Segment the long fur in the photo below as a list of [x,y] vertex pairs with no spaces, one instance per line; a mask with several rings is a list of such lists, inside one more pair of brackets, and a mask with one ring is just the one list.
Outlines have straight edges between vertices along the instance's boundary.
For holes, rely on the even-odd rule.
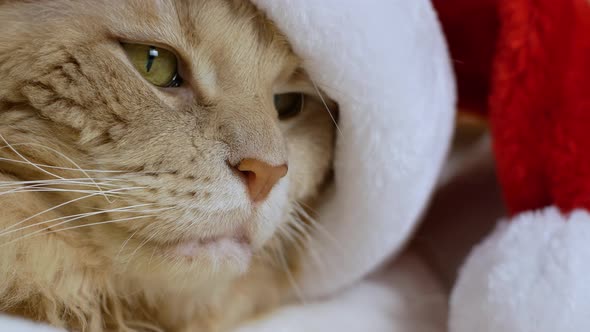
[[[291,285],[302,246],[318,226],[298,204],[314,199],[328,178],[332,158],[334,129],[333,120],[301,67],[301,62],[272,23],[246,1],[189,0],[68,1],[45,2],[0,1],[0,175],[0,309],[5,312],[62,327],[90,331],[115,330],[218,331],[297,296]],[[129,62],[119,42],[146,43],[168,48],[177,54],[185,84],[176,90],[156,88],[141,78]],[[247,157],[275,165],[289,162],[289,172],[261,205],[251,205],[244,183],[231,167]],[[302,115],[280,123],[273,105],[273,94],[296,91],[308,94]],[[189,259],[173,254],[182,243],[212,242],[222,238],[205,252]],[[253,253],[252,262],[247,254],[226,242],[236,238],[247,242]]]

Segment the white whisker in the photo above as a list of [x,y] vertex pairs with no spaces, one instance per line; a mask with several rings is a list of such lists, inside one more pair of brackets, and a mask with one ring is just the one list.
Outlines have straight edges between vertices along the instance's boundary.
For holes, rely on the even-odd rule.
[[63,179],[63,178],[40,167],[35,163],[32,162],[25,157],[19,152],[5,139],[3,135],[0,134],[0,139],[2,139],[6,145],[5,147],[1,147],[1,148],[5,148],[7,147],[14,153],[24,161],[25,163],[30,165],[42,172],[50,176],[57,177],[55,178]]
[[1,237],[32,228],[43,225],[50,224],[50,223],[64,220],[66,220],[62,222],[51,226],[55,227],[60,226],[66,223],[91,217],[103,214],[119,212],[136,213],[147,213],[144,211],[133,211],[133,209],[144,207],[152,206],[154,204],[143,204],[139,205],[120,208],[102,211],[95,212],[81,213],[81,214],[65,216],[25,226],[17,229],[7,230],[0,233],[0,237]]
[[[61,152],[54,149],[50,147],[35,143],[19,143],[19,145],[36,147],[48,150],[58,155],[73,165],[95,184],[97,188],[101,193],[103,190],[86,171],[83,170],[77,163],[67,156]],[[48,172],[44,169],[40,167],[36,164],[34,164],[27,159],[15,149],[14,150],[14,145],[10,145],[4,138],[1,134],[0,137],[8,146],[15,153],[24,160],[31,163],[31,165],[43,172],[48,174],[52,174],[57,177],[63,179],[63,177],[60,177],[52,173]],[[109,203],[110,201],[105,194],[105,198]],[[0,147],[1,148],[5,147]]]
[[115,255],[116,260],[120,255],[124,249],[131,240],[139,231],[139,229],[138,229],[127,238],[123,243],[116,256]]
[[284,254],[280,254],[279,256],[280,262],[286,275],[288,280],[292,287],[295,294],[302,304],[306,304],[308,302],[303,294],[303,293],[300,287],[295,279],[289,266],[287,262]]
[[[66,178],[66,179],[37,180],[23,181],[0,181],[0,188],[5,187],[21,186],[38,185],[48,185],[61,184],[68,185],[72,184],[89,185],[87,178],[76,178],[70,179]],[[100,184],[114,186],[113,182],[121,182],[126,181],[121,179],[100,178]]]
[[104,196],[105,194],[110,197],[117,197],[122,195],[124,193],[108,194],[104,192],[100,192],[95,190],[82,190],[57,188],[45,187],[37,188],[39,187],[30,187],[28,188],[19,188],[4,192],[0,192],[0,196],[12,194],[23,193],[42,193],[46,192],[59,193],[68,193],[89,194],[96,193],[97,195]]
[[[337,249],[343,253],[347,252],[345,249],[320,223],[311,216],[308,213],[299,203],[294,204],[296,211],[301,214],[309,223],[302,223],[304,226],[313,228],[311,229],[318,232],[314,234],[323,236],[327,240]],[[322,234],[317,234],[319,231]]]
[[[64,167],[55,166],[43,164],[36,164],[36,165],[45,169],[63,170],[68,171],[81,171],[80,169]],[[127,171],[121,170],[117,171],[113,170],[95,170],[86,169],[82,170],[88,173],[93,173],[116,174],[122,174],[126,172]],[[7,158],[0,158],[0,161],[11,162],[13,163],[24,164],[30,165],[31,164],[24,161],[23,161]]]
[[132,259],[138,251],[154,238],[158,233],[159,232],[154,232],[151,236],[143,240],[131,254],[127,259],[125,267],[126,270],[128,266]]
[[[83,200],[102,195],[100,192],[92,194],[77,198],[60,204],[45,210],[37,213],[17,223],[6,228],[4,232],[12,229],[37,217],[55,210],[60,208]],[[108,193],[114,193],[118,192],[122,190],[131,190],[127,188],[128,189],[115,189],[106,192]]]
[[334,124],[340,135],[340,136],[344,136],[342,131],[338,124],[335,117],[334,116],[327,103],[320,90],[316,83],[313,80],[312,83],[325,108],[330,116]]
[[43,235],[53,234],[66,231],[71,230],[101,225],[117,223],[148,218],[153,218],[158,216],[154,215],[147,215],[145,216],[141,216],[112,220],[100,222],[89,224],[74,226],[67,228],[52,231],[48,232],[43,232],[47,230],[46,229],[31,233],[19,238],[4,244],[0,245],[0,248],[14,243],[25,239],[38,236]]

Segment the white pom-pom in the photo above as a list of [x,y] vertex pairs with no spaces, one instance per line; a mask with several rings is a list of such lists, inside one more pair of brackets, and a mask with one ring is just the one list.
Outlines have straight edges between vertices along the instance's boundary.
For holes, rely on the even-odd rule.
[[464,267],[451,299],[451,314],[450,327],[452,332],[573,332],[590,331],[590,216],[587,211],[577,211],[564,217],[556,208],[549,208],[542,211],[522,214],[509,223],[502,223],[492,236],[473,252]]

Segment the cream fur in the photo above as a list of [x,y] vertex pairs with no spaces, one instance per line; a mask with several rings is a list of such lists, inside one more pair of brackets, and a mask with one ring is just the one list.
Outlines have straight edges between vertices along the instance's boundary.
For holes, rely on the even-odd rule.
[[[290,279],[297,271],[297,249],[315,227],[309,218],[300,217],[301,205],[315,197],[328,177],[332,158],[334,122],[286,41],[273,24],[247,2],[210,0],[112,1],[57,1],[49,2],[1,2],[0,8],[0,99],[0,131],[3,146],[0,150],[0,181],[5,189],[0,202],[0,281],[0,307],[3,311],[59,326],[89,331],[116,330],[127,331],[145,327],[175,331],[222,331],[244,318],[291,299]],[[186,84],[177,89],[159,89],[144,81],[133,68],[119,45],[120,41],[154,44],[172,49],[182,61],[180,71]],[[289,175],[278,183],[265,203],[252,205],[243,182],[231,167],[249,157],[274,165],[289,164]],[[273,104],[273,94],[298,91],[309,94],[302,115],[281,123]],[[180,253],[190,252],[195,245],[201,246],[199,255],[185,259]]]

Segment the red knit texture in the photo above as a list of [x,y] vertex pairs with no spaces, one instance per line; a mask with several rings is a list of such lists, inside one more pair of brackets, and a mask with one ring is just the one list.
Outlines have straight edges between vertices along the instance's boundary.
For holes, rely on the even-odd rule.
[[490,80],[495,53],[497,36],[499,31],[498,0],[432,0],[442,22],[444,31],[447,37],[456,74],[460,98],[459,102],[461,111],[483,114],[488,112],[488,98],[490,91]]
[[500,0],[499,11],[502,24],[493,75],[490,103],[490,116],[499,176],[507,203],[512,213],[536,209],[555,204],[566,212],[576,208],[590,209],[590,2],[586,0]]
[[509,210],[514,213],[556,205],[566,212],[579,208],[590,210],[590,0],[433,0],[448,39],[458,80],[460,105],[462,109],[489,114],[499,177]]

